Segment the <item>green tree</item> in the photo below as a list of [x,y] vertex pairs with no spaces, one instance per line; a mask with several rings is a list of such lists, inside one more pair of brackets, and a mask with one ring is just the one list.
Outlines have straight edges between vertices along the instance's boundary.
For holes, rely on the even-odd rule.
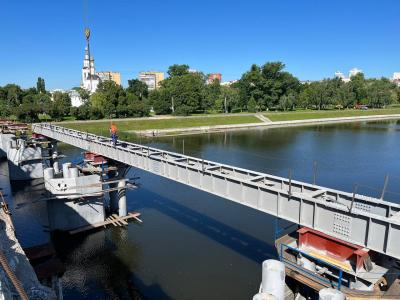
[[180,64],[182,65],[176,64],[174,64],[169,67],[167,72],[169,76],[170,77],[174,77],[181,76],[185,75],[189,73],[189,66],[185,64]]
[[396,98],[395,87],[388,79],[383,78],[379,80],[373,79],[367,88],[367,97],[368,105],[376,108],[380,108],[394,102]]
[[367,97],[367,90],[366,81],[363,73],[359,73],[351,77],[350,83],[349,83],[355,96],[355,99],[357,103],[364,103]]
[[38,77],[37,82],[37,88],[36,88],[38,93],[46,93],[45,82],[44,78]]
[[141,100],[148,97],[148,87],[146,84],[139,80],[135,79],[130,79],[132,80],[128,80],[128,87],[126,88],[126,92],[129,93],[131,93],[135,95]]
[[220,96],[221,94],[221,88],[220,83],[218,79],[214,79],[211,83],[205,86],[205,96],[201,106],[204,111],[205,112],[215,106],[215,103]]
[[254,113],[257,111],[257,103],[254,98],[255,97],[251,97],[249,101],[248,100],[247,109],[248,111]]

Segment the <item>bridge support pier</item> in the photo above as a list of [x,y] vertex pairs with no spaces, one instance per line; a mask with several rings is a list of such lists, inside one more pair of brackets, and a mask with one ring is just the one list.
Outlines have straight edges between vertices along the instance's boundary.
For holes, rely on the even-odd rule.
[[126,194],[126,184],[125,180],[122,180],[118,182],[118,212],[120,217],[123,217],[127,215],[127,211]]

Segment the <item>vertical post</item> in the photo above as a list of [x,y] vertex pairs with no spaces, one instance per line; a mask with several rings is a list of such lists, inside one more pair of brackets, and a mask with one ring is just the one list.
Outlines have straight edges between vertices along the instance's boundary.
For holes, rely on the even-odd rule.
[[118,182],[118,213],[120,217],[123,217],[127,215],[127,211],[126,194],[126,187],[125,189],[126,183],[124,179]]
[[387,174],[385,177],[384,185],[383,188],[382,193],[380,199],[383,200],[384,200],[384,196],[386,191],[389,179],[389,175]]
[[316,185],[316,181],[317,167],[317,161],[314,161],[313,164],[313,185]]
[[289,169],[289,190],[288,192],[290,197],[292,194],[292,171],[293,170]]
[[171,105],[171,108],[173,114],[175,110],[174,107],[174,98],[172,95],[171,100],[172,107]]
[[227,113],[227,99],[225,95],[224,101],[224,105],[225,113]]
[[355,198],[356,192],[357,194],[358,184],[355,184],[353,188],[353,194],[351,203],[349,212],[351,213],[352,211]]
[[182,152],[184,156],[185,153],[185,141],[183,138],[182,145]]

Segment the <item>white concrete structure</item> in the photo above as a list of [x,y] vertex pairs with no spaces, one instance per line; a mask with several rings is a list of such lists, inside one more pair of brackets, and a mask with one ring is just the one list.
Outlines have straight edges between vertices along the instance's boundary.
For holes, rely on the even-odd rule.
[[92,175],[82,176],[76,167],[72,167],[71,163],[64,163],[62,167],[63,170],[62,174],[55,174],[54,168],[45,168],[44,173],[45,188],[49,193],[49,199],[47,202],[48,217],[50,230],[70,230],[104,221],[105,217],[102,183],[99,175]]
[[43,177],[42,154],[42,150],[40,146],[29,144],[29,146],[25,140],[16,138],[16,136],[12,134],[0,134],[0,157],[7,157],[10,176],[10,180],[27,180],[41,178]]
[[93,57],[89,57],[89,52],[87,46],[85,49],[85,53],[82,71],[81,86],[81,87],[85,89],[91,93],[94,93],[97,89],[97,87],[100,82],[100,78],[96,75],[94,63],[94,59]]

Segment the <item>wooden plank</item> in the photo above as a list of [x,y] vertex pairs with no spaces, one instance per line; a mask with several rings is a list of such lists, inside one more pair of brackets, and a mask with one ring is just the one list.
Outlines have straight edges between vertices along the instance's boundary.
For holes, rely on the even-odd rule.
[[[104,222],[100,222],[95,224],[89,225],[79,228],[69,231],[69,234],[75,234],[90,230],[98,228],[104,226],[112,224],[114,221],[112,218],[111,220],[107,218]],[[141,222],[143,221],[138,218],[141,214],[137,212],[134,213],[130,213],[126,216],[125,217],[121,217],[122,220],[125,220],[134,219],[139,222]]]
[[117,215],[115,214],[111,215],[114,216],[115,220],[116,219],[124,225],[128,225],[128,222],[127,222]]

